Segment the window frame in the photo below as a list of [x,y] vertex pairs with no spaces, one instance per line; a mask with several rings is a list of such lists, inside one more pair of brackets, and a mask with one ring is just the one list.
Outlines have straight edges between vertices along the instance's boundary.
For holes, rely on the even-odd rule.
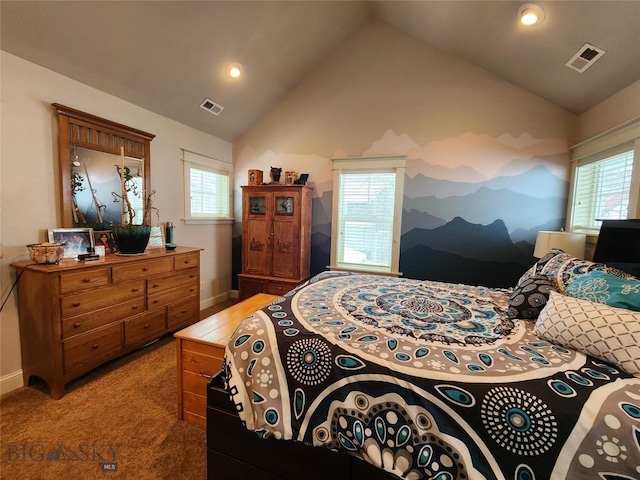
[[[400,242],[405,171],[407,156],[373,157],[353,157],[332,159],[333,165],[332,229],[330,261],[329,270],[344,270],[395,276],[403,275],[399,270]],[[395,187],[393,221],[391,247],[391,263],[390,267],[369,266],[338,261],[339,217],[339,204],[342,172],[356,173],[395,172]]]
[[[230,224],[234,223],[233,210],[233,164],[223,161],[201,154],[184,149],[182,149],[183,175],[183,220],[185,224]],[[218,216],[206,217],[192,216],[191,207],[191,169],[195,169],[220,175],[226,175],[228,178],[227,182],[228,210],[226,216]]]
[[569,195],[567,205],[566,227],[568,231],[579,233],[586,233],[588,238],[592,241],[597,238],[598,232],[591,229],[577,229],[573,227],[573,214],[576,191],[577,168],[617,155],[627,150],[633,150],[633,168],[629,193],[629,201],[627,218],[640,218],[640,116],[617,127],[582,142],[571,147],[572,153]]

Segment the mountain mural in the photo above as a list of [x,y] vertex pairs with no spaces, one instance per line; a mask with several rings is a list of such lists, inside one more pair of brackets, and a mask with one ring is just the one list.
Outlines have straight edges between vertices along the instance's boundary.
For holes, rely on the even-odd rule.
[[568,182],[558,177],[544,165],[538,165],[523,173],[512,176],[500,176],[480,182],[458,182],[429,177],[419,174],[412,178],[405,177],[404,195],[409,198],[422,197],[425,193],[438,198],[446,198],[452,196],[462,196],[471,194],[484,187],[494,190],[505,189],[536,198],[553,197],[563,197],[567,195],[568,187]]

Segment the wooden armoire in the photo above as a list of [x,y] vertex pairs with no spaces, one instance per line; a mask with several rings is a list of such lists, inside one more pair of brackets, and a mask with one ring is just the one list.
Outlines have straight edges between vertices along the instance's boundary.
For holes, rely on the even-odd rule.
[[242,186],[242,272],[238,277],[240,299],[246,299],[257,293],[265,293],[281,295],[291,290],[298,284],[308,279],[310,275],[310,257],[312,188],[304,185],[257,185],[259,186]]

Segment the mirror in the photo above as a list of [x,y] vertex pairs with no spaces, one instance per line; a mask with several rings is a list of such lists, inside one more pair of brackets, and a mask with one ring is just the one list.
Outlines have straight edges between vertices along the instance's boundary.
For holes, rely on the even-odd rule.
[[[65,228],[80,227],[90,227],[96,230],[109,230],[110,226],[122,224],[122,193],[126,188],[127,196],[135,213],[133,224],[150,223],[150,218],[142,219],[144,201],[152,193],[150,189],[150,142],[155,135],[135,129],[58,104],[52,104],[58,113],[58,142],[61,190],[61,226]],[[150,210],[146,209],[145,214],[150,215]]]

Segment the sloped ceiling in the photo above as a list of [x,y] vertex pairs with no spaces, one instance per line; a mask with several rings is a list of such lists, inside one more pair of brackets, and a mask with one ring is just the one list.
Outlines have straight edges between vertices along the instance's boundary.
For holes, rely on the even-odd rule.
[[[526,29],[517,22],[516,15],[522,1],[237,1],[4,1],[0,2],[1,31],[0,48],[8,52],[180,122],[229,141],[234,141],[294,87],[316,64],[371,18],[378,18],[436,48],[466,60],[573,113],[580,114],[640,78],[640,1],[540,1],[546,15],[543,24]],[[608,52],[583,74],[574,71],[564,65],[586,41]],[[226,107],[217,118],[198,107],[207,96]],[[225,67],[233,61],[242,63],[244,71],[240,80],[232,80],[225,75]]]

